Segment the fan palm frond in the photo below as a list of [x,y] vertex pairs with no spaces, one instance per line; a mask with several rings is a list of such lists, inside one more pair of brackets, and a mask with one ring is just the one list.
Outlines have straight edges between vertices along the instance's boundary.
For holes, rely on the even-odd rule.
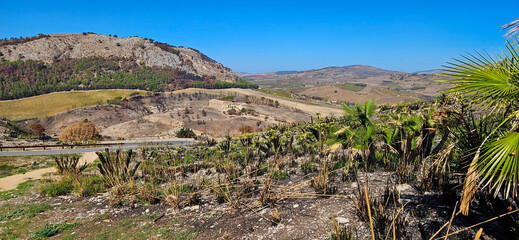
[[464,100],[470,100],[470,103],[476,106],[482,106],[487,108],[494,107],[502,107],[507,106],[519,99],[519,47],[517,41],[507,42],[507,51],[501,54],[497,54],[493,57],[486,53],[485,54],[479,53],[465,55],[460,59],[456,59],[445,67],[447,71],[441,75],[454,78],[445,80],[444,83],[455,85],[451,88],[444,91],[448,93],[457,93],[461,95]]
[[517,195],[517,185],[519,178],[519,133],[515,132],[511,132],[501,139],[491,142],[482,149],[480,157],[479,156],[477,167],[482,178],[481,183],[483,187],[489,187],[492,191],[493,189],[495,197],[502,189],[505,197]]

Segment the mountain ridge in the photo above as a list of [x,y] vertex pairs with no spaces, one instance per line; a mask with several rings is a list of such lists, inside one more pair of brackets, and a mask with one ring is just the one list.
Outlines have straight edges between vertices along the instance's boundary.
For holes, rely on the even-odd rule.
[[[152,39],[137,37],[138,36],[121,38],[92,33],[59,33],[47,35],[43,34],[17,41],[9,40],[4,40],[4,44],[0,44],[0,55],[4,60],[9,61],[25,60],[29,59],[42,61],[48,64],[69,58],[76,59],[88,57],[107,57],[134,58],[138,64],[154,67],[168,67],[177,68],[188,73],[203,77],[203,76],[214,77],[218,80],[228,82],[235,82],[238,78],[232,70],[226,67],[193,48],[178,47],[167,44],[154,41]],[[9,41],[15,42],[13,44],[8,44]]]

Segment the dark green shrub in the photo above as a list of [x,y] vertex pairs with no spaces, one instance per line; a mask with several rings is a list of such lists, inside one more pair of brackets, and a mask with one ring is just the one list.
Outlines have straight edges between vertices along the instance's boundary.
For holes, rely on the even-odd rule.
[[78,223],[69,224],[65,223],[62,223],[58,224],[47,224],[42,227],[43,228],[38,229],[35,233],[34,239],[42,239],[51,237],[59,234],[69,229],[71,229],[78,225]]
[[181,128],[177,133],[176,137],[177,136],[179,138],[196,138],[196,134],[194,133],[192,129],[188,128]]

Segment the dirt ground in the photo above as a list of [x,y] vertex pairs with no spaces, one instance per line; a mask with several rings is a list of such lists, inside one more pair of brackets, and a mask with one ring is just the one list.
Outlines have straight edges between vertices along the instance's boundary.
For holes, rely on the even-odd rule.
[[[213,90],[188,89],[169,93],[158,93],[151,96],[139,96],[124,100],[116,104],[109,104],[83,107],[35,120],[44,126],[48,135],[57,137],[65,127],[75,122],[86,120],[92,122],[99,128],[101,135],[112,139],[121,138],[127,139],[143,137],[174,136],[181,127],[191,127],[196,132],[218,138],[227,135],[236,135],[240,134],[239,128],[243,126],[251,126],[254,130],[263,129],[270,125],[282,123],[303,121],[307,122],[316,117],[315,113],[319,112],[322,116],[343,114],[341,109],[327,106],[315,105],[265,94],[250,90],[237,89]],[[280,102],[278,107],[255,103],[246,103],[245,96],[254,96],[258,98],[267,98]],[[227,101],[217,100],[226,96],[234,96],[234,101]],[[230,109],[235,109],[239,114],[228,114]],[[251,112],[243,112],[244,109],[254,110]],[[29,125],[33,122],[29,121]]]
[[[0,178],[0,191],[5,191],[14,189],[20,184],[25,182],[29,180],[38,180],[49,174],[54,173],[58,170],[54,167],[46,167],[48,168],[43,168],[26,172],[27,173],[22,173]],[[98,158],[94,152],[84,153],[81,157],[79,164],[89,164]]]
[[[48,209],[31,217],[27,216],[8,221],[0,221],[0,234],[29,238],[33,232],[47,223],[60,223],[77,224],[73,229],[64,232],[50,239],[236,239],[329,239],[333,231],[332,217],[343,227],[353,233],[353,239],[371,239],[369,223],[361,221],[357,215],[355,206],[356,198],[354,192],[358,190],[357,181],[343,181],[340,175],[332,176],[331,183],[337,190],[336,194],[329,197],[315,196],[313,190],[304,176],[295,172],[291,177],[280,181],[276,185],[276,203],[272,206],[262,207],[255,196],[243,200],[241,209],[233,209],[229,203],[217,204],[203,198],[201,204],[188,206],[178,210],[166,204],[150,205],[140,203],[129,207],[110,207],[107,198],[107,193],[96,196],[83,198],[71,195],[49,198],[40,196],[34,189],[25,195],[17,196],[0,202],[0,216],[8,214],[26,206],[37,205],[49,206]],[[406,239],[424,239],[449,219],[452,209],[448,207],[433,193],[420,193],[411,186],[406,184],[395,185],[400,193],[399,201],[407,206],[408,212],[409,226],[410,231]],[[386,172],[359,174],[359,183],[369,182],[371,197],[382,197],[387,187],[392,185],[392,173]],[[456,236],[449,239],[467,239],[475,234],[472,230],[468,233]],[[456,231],[466,226],[455,222],[450,231]],[[280,222],[274,222],[273,211],[279,212]],[[499,239],[499,236],[484,235],[484,239]],[[498,229],[497,225],[487,224],[482,227]],[[473,218],[469,223],[479,221]],[[423,205],[428,205],[427,209],[423,210]]]

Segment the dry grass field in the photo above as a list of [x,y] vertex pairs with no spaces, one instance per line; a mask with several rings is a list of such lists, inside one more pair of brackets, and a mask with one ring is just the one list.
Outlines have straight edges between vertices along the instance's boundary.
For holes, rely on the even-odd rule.
[[91,91],[78,91],[54,93],[27,98],[15,100],[0,101],[0,116],[5,117],[11,120],[18,120],[36,118],[53,115],[67,110],[85,106],[94,105],[100,103],[106,103],[106,101],[117,97],[126,98],[135,92],[139,92],[139,94],[145,94],[145,91],[129,90],[95,90]]

